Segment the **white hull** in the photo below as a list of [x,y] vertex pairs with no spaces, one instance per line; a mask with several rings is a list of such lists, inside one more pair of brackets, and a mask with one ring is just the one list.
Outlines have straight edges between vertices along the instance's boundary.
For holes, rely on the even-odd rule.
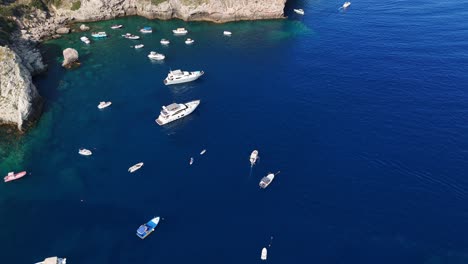
[[294,9],[294,12],[301,15],[304,15],[304,11],[301,9]]
[[145,46],[142,44],[138,45],[135,45],[134,48],[137,49],[143,48]]
[[259,184],[260,187],[264,189],[268,187],[274,179],[275,177],[276,176],[272,173],[269,174],[263,178],[262,179]]
[[261,256],[261,260],[266,260],[267,258],[267,250],[265,247],[262,249]]
[[166,40],[162,40],[159,42],[163,45],[169,45],[170,43],[170,41]]
[[251,153],[250,158],[251,167],[252,166],[254,166],[258,157],[258,152],[259,151],[255,150]]
[[201,155],[205,154],[206,153],[206,149],[205,149],[201,151],[200,154]]
[[86,37],[81,37],[80,40],[86,44],[90,44],[90,40]]
[[168,116],[170,117],[165,118],[160,115],[156,120],[156,123],[162,126],[169,123],[182,118],[189,115],[190,114],[197,108],[200,103],[200,100],[195,100],[184,104],[188,107],[174,115]]
[[226,36],[230,36],[233,34],[229,31],[225,31],[222,33]]
[[139,163],[138,163],[134,165],[128,169],[128,172],[132,173],[140,169],[144,164],[145,163],[141,162]]
[[101,102],[98,106],[99,109],[103,109],[108,107],[113,103],[109,102]]
[[350,6],[351,4],[351,2],[345,2],[342,7],[345,9],[346,8]]
[[149,54],[148,57],[149,58],[153,60],[164,60],[165,58],[166,57],[162,54]]
[[182,83],[191,82],[196,80],[201,77],[204,73],[203,71],[199,71],[195,72],[190,72],[192,73],[188,76],[184,76],[181,78],[177,79],[175,78],[171,79],[167,78],[164,80],[164,84],[167,85],[178,84]]
[[86,149],[79,149],[79,153],[78,151],[79,154],[84,156],[88,156],[92,155],[92,152],[90,150]]

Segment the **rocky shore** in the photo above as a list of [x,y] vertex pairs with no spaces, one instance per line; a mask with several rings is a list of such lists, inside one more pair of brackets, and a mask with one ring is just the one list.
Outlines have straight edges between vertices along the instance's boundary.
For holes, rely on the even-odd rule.
[[50,38],[58,38],[62,34],[68,34],[70,30],[69,25],[73,23],[106,20],[118,17],[137,15],[152,19],[160,19],[164,20],[176,18],[188,21],[209,21],[219,23],[242,20],[275,19],[283,17],[286,0],[61,0],[57,1],[47,0],[31,0],[30,5],[43,8],[30,8],[27,14],[8,17],[18,25],[18,29],[11,34],[9,44],[5,47],[0,46],[0,124],[14,124],[21,130],[40,113],[42,103],[36,88],[31,81],[31,76],[44,72],[47,68],[43,61],[37,46],[41,41]]

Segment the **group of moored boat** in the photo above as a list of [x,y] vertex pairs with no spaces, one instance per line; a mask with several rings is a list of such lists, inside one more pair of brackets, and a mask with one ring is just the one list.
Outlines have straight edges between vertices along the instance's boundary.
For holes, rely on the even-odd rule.
[[[276,175],[280,173],[280,171],[276,172],[278,173],[268,173],[266,176],[261,179],[259,184],[260,188],[264,189],[268,187],[274,179]],[[250,163],[252,168],[256,163],[259,157],[258,154],[259,154],[258,150],[253,150],[249,158]]]
[[[347,1],[345,2],[344,2],[342,6],[341,5],[340,9],[344,9],[348,8],[351,4],[351,2]],[[300,15],[304,15],[305,13],[303,9],[293,9],[294,12]]]

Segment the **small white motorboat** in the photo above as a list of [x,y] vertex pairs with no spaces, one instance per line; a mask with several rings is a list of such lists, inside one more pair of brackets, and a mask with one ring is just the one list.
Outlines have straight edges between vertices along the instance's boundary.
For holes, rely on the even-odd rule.
[[112,24],[111,29],[119,29],[123,27],[123,25],[119,24],[115,25],[113,25]]
[[178,28],[175,30],[173,30],[173,33],[176,35],[184,35],[188,33],[188,31],[184,28]]
[[200,155],[202,155],[206,153],[206,149],[203,149],[200,153]]
[[266,260],[267,258],[267,248],[264,247],[261,252],[261,260]]
[[152,28],[150,27],[145,27],[139,30],[141,31],[139,32],[144,33],[152,33]]
[[195,158],[191,157],[189,163],[189,165],[192,165],[194,161],[194,159]]
[[90,44],[90,42],[89,38],[85,37],[87,36],[83,36],[79,39],[86,44]]
[[134,48],[137,49],[143,48],[145,46],[142,44],[137,44],[139,45],[135,45]]
[[231,36],[232,34],[233,33],[229,31],[225,31],[224,30],[223,35],[227,36]]
[[255,165],[256,161],[258,158],[258,150],[255,150],[251,153],[250,157],[250,161],[252,168]]
[[85,156],[89,156],[93,154],[92,153],[90,150],[84,148],[80,148],[78,153],[81,155]]
[[294,12],[301,15],[304,15],[304,10],[302,9],[293,9]]
[[165,55],[158,53],[154,51],[153,52],[152,50],[148,56],[150,59],[155,60],[163,60],[165,59]]
[[100,109],[103,109],[111,105],[112,103],[113,102],[107,101],[108,102],[104,101],[101,101],[97,107]]
[[140,39],[140,38],[139,36],[128,33],[124,34],[126,35],[122,35],[123,37],[129,39],[133,40]]
[[139,163],[138,163],[132,166],[128,169],[128,172],[132,173],[140,169],[144,164],[145,163],[141,162]]
[[274,179],[276,175],[280,173],[280,171],[279,170],[276,174],[270,173],[266,176],[262,178],[259,184],[260,188],[264,189],[268,187]]
[[194,43],[194,40],[190,38],[187,38],[185,42],[185,44],[189,45]]
[[107,36],[106,32],[93,32],[91,35],[92,37],[97,38],[106,38]]
[[345,2],[342,6],[343,10],[344,9],[350,6],[351,4],[351,2],[347,2],[349,1]]
[[163,45],[169,45],[170,43],[170,41],[166,39],[161,39],[160,43]]

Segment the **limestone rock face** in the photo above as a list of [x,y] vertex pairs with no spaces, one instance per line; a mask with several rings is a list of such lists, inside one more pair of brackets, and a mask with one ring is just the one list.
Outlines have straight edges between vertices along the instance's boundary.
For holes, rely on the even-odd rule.
[[65,17],[71,20],[82,21],[95,21],[115,18],[121,16],[138,15],[153,19],[166,19],[177,18],[185,20],[203,20],[217,22],[222,22],[242,20],[270,19],[283,17],[286,0],[161,0],[157,1],[151,0],[91,0],[81,1],[81,7],[75,11],[71,11],[70,7],[73,0],[62,0],[62,6],[54,11],[56,16]]
[[70,33],[70,29],[66,27],[61,27],[57,29],[56,32],[58,34],[68,34]]
[[24,66],[22,60],[14,51],[9,48],[0,46],[0,123],[7,124],[16,124],[19,130],[21,130],[25,127],[28,121],[34,119],[36,115],[40,110],[41,102],[41,98],[38,93],[36,88],[32,83],[30,71]]
[[64,62],[63,60],[62,66],[68,68],[69,68],[76,62],[78,62],[78,58],[79,58],[77,50],[70,48],[66,48],[68,49],[63,50]]

